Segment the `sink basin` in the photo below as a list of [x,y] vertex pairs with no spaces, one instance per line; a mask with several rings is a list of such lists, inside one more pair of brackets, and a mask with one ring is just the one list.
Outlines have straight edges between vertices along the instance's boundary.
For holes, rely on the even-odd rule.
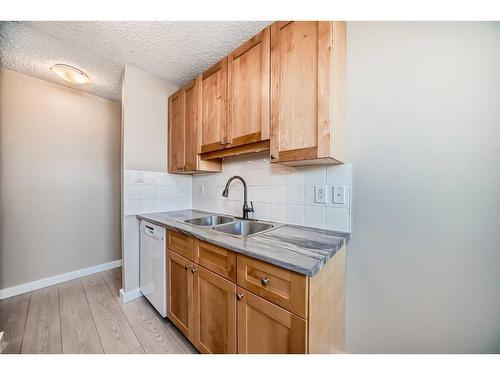
[[221,224],[230,223],[234,222],[234,219],[230,217],[215,215],[211,215],[213,216],[209,216],[200,218],[186,220],[183,222],[190,224],[198,226],[213,226]]
[[274,226],[271,224],[264,223],[252,221],[238,220],[231,223],[226,224],[217,226],[213,228],[216,231],[232,235],[240,236],[245,237],[259,233],[273,228]]

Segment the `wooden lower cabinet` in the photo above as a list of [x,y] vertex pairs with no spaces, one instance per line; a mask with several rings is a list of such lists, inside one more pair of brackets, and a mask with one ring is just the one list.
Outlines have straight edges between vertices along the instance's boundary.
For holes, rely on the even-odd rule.
[[226,353],[237,353],[236,336],[236,285],[233,283],[221,277],[202,267],[193,268],[194,274],[194,316],[195,322],[194,339],[193,343],[200,352],[217,354]]
[[169,318],[186,337],[191,341],[193,340],[194,322],[193,307],[193,273],[190,271],[192,267],[192,262],[172,251],[167,251],[167,272],[168,276],[167,289],[167,299],[168,297],[167,309]]
[[345,246],[312,278],[267,263],[234,253],[230,250],[206,243],[189,236],[177,234],[169,230],[167,255],[168,269],[167,279],[168,317],[201,353],[338,353],[344,351],[345,290]]
[[289,353],[298,354],[303,354],[307,353],[307,321],[284,309],[244,289],[239,287],[238,292],[238,353],[243,354],[285,354]]

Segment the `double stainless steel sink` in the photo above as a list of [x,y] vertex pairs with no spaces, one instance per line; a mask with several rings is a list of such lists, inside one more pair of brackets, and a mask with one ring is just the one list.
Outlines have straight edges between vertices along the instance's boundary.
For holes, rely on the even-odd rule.
[[213,230],[219,232],[229,235],[239,237],[247,237],[261,233],[272,229],[276,226],[272,224],[253,220],[246,220],[235,218],[228,216],[214,215],[194,219],[184,220],[185,223],[197,226],[208,227]]
[[208,226],[212,227],[217,225],[234,222],[234,219],[231,217],[215,215],[205,217],[186,220],[183,222],[190,224],[198,226]]

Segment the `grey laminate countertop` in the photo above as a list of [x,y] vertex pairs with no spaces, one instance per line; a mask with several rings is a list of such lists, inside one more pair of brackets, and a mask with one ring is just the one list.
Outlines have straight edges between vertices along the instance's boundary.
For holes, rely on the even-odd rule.
[[220,233],[206,227],[200,227],[185,223],[184,220],[212,215],[215,213],[194,210],[175,211],[137,215],[138,219],[143,219],[152,223],[193,236],[201,240],[230,249],[236,252],[309,276],[315,275],[335,254],[349,238],[349,234],[345,233],[286,224],[272,223],[278,226],[276,228],[247,238],[240,238]]

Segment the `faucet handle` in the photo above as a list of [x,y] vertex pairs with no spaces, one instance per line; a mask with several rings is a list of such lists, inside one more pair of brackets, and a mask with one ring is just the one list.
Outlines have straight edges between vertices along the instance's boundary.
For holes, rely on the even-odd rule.
[[253,201],[250,201],[250,209],[249,207],[248,212],[254,212]]

